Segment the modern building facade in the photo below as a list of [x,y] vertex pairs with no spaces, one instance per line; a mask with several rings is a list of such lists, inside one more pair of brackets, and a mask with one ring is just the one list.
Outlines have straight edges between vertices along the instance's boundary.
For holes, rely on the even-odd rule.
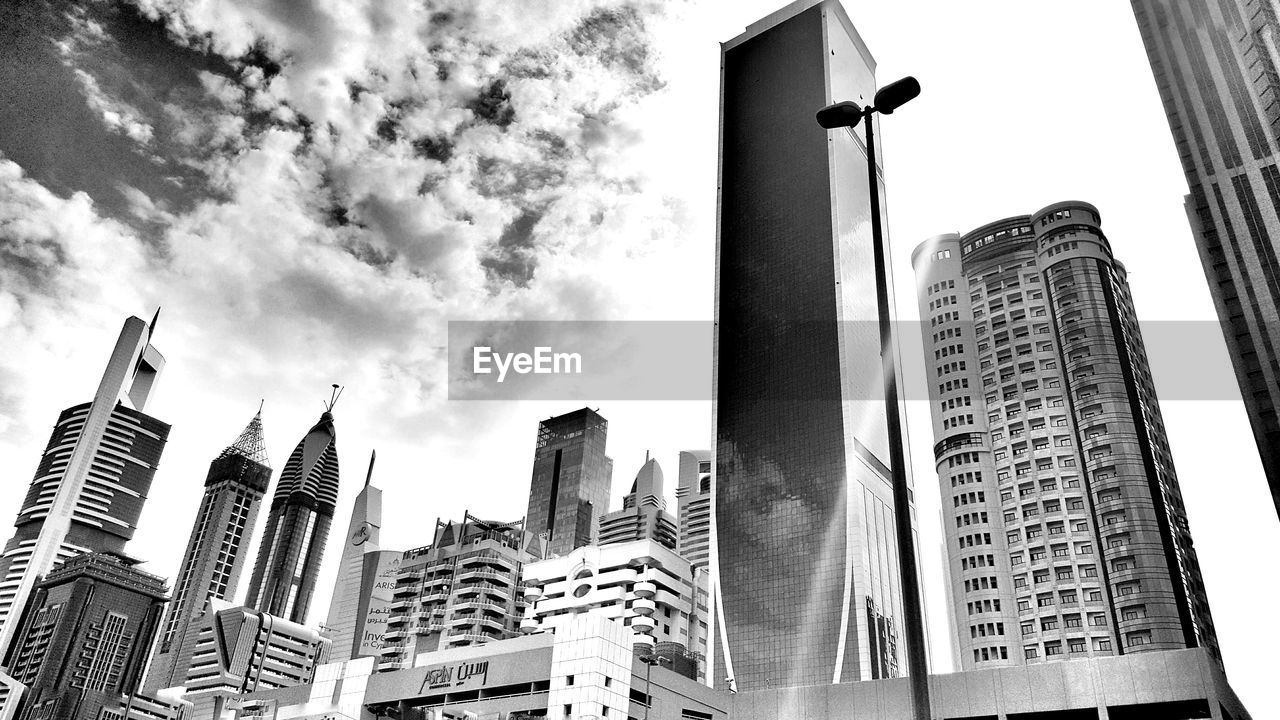
[[521,573],[526,563],[541,557],[541,541],[524,531],[522,523],[485,522],[466,513],[462,522],[439,522],[431,545],[402,554],[388,624],[380,654],[379,671],[409,667],[418,653],[500,640],[518,635],[525,602],[520,589]]
[[965,669],[1201,647],[1217,658],[1215,634],[1143,343],[1123,266],[1115,260],[1096,208],[1083,202],[1061,202],[1029,215],[998,220],[964,235],[943,235],[925,242],[913,253],[925,342],[937,466],[946,527],[954,642],[958,664]]
[[676,519],[666,512],[666,500],[664,496],[664,477],[660,466],[655,459],[647,458],[645,463],[638,472],[630,491],[623,499],[623,508],[600,517],[598,544],[603,545],[645,539],[651,539],[674,551],[678,544],[679,531]]
[[229,601],[234,598],[247,556],[247,546],[272,474],[265,447],[260,409],[235,441],[221,452],[211,463],[206,477],[202,499],[158,638],[144,686],[149,691],[180,685],[194,650],[195,630],[210,598]]
[[1276,508],[1280,514],[1280,367],[1280,187],[1280,107],[1274,99],[1280,90],[1280,8],[1273,2],[1254,0],[1216,0],[1212,2],[1181,2],[1177,0],[1132,0],[1135,15],[1187,180],[1186,209]]
[[201,720],[233,720],[236,696],[260,690],[269,690],[305,684],[312,681],[315,669],[328,653],[328,642],[319,631],[243,606],[235,607],[214,598],[202,620],[192,661],[182,685],[187,689],[183,698],[194,705],[193,718]]
[[653,653],[659,647],[690,661],[683,664],[689,677],[706,680],[705,656],[708,636],[708,599],[706,575],[665,545],[651,538],[622,543],[582,547],[567,555],[531,563],[524,568],[525,598],[530,602],[520,625],[524,633],[555,631],[583,616],[599,616],[630,630],[633,644],[642,653]]
[[163,356],[149,342],[156,325],[131,316],[125,322],[92,401],[66,409],[60,415],[16,519],[15,532],[0,556],[0,656],[10,647],[19,617],[37,581],[57,564],[81,552],[121,553],[132,537],[171,427],[143,413],[165,364]]
[[[896,535],[888,415],[885,393],[865,149],[860,139],[846,130],[825,131],[815,123],[814,112],[836,101],[870,102],[875,92],[874,61],[838,1],[800,0],[748,27],[745,33],[722,45],[719,225],[718,230],[714,395],[714,560],[718,609],[713,650],[716,682],[732,677],[738,690],[900,676],[908,670],[906,618],[919,623],[920,608],[904,612]],[[899,365],[896,346],[889,345],[890,362]],[[910,488],[910,467],[899,468]],[[915,517],[912,506],[897,510]]]
[[[1168,720],[1198,718],[1217,720],[1249,720],[1250,716],[1236,696],[1217,662],[1202,648],[1117,657],[1101,657],[1023,667],[1004,667],[929,676],[930,717],[939,720]],[[909,718],[912,711],[909,681],[902,678],[877,681],[743,692],[729,696],[729,715],[736,720],[774,720],[780,718]]]
[[563,554],[596,541],[599,519],[608,507],[614,462],[605,454],[608,423],[602,416],[587,407],[576,411],[542,421],[539,425],[525,527],[529,532],[546,538],[549,554]]
[[135,569],[136,562],[119,555],[88,553],[73,557],[48,573],[32,595],[5,663],[14,679],[27,686],[20,717],[26,720],[95,720],[110,717],[122,718],[121,701],[139,690],[147,658],[167,599],[164,580]]
[[679,529],[678,553],[694,566],[706,570],[709,566],[709,556],[711,529],[711,455],[708,450],[680,451],[678,463],[678,483],[676,491]]
[[265,613],[300,624],[306,619],[336,506],[339,484],[339,465],[331,400],[329,407],[298,444],[286,463],[271,501],[265,531],[249,586],[246,605]]
[[249,694],[238,699],[240,720],[289,720],[295,718],[401,718],[405,720],[444,720],[448,718],[482,718],[492,720],[603,720],[647,717],[651,720],[725,720],[729,698],[672,670],[666,663],[649,666],[631,652],[629,630],[602,618],[585,615],[551,632],[420,654],[409,668],[371,675],[367,659],[321,666],[313,684]]
[[[355,499],[342,550],[338,574],[331,599],[326,625],[332,642],[330,660],[336,662],[367,656],[377,656],[385,628],[401,554],[380,551],[380,530],[382,522],[382,491],[371,484],[373,466],[376,458],[376,452],[371,457],[364,487]],[[372,611],[377,628],[368,628],[372,636],[366,635],[366,625]],[[384,558],[395,561],[389,571]]]

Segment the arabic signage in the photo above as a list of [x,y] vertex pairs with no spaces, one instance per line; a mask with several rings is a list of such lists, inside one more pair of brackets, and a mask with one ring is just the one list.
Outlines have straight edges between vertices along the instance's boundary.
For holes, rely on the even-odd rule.
[[358,629],[361,633],[358,655],[367,656],[377,655],[382,646],[390,615],[392,601],[401,559],[401,553],[390,551],[379,551],[375,572],[364,621]]
[[463,662],[435,667],[427,671],[420,688],[420,694],[438,690],[453,690],[459,688],[474,688],[483,687],[487,682],[489,661],[477,661]]

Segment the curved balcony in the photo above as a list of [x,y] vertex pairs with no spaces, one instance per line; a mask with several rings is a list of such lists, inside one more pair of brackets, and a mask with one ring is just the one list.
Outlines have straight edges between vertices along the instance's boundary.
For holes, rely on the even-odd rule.
[[390,606],[392,611],[403,611],[411,609],[415,604],[414,600],[406,599],[394,601]]
[[633,633],[632,638],[633,647],[640,647],[648,649],[650,653],[655,646],[655,639],[650,635],[639,633]]
[[652,631],[656,624],[653,618],[642,615],[637,615],[631,619],[631,627],[638,632],[647,633]]
[[647,581],[636,582],[633,588],[633,591],[638,598],[652,598],[656,593],[656,586],[654,583]]
[[541,629],[541,623],[536,618],[530,617],[525,617],[520,624],[520,630],[525,633],[531,633],[536,632]]
[[403,630],[393,630],[385,632],[384,636],[384,642],[405,639],[409,634]]
[[400,625],[408,622],[411,616],[410,614],[404,613],[399,613],[397,614],[393,614],[388,617],[388,625]]
[[387,644],[386,643],[379,649],[379,653],[381,656],[394,655],[400,655],[405,651],[405,646],[400,643],[391,643]]
[[493,638],[486,635],[477,633],[464,633],[449,636],[447,640],[448,644],[463,643],[485,643]]
[[642,598],[633,601],[631,609],[639,615],[652,615],[656,610],[656,603],[651,599]]
[[418,602],[422,604],[426,604],[445,601],[448,597],[448,591],[436,591],[418,598]]
[[496,553],[486,552],[470,556],[461,561],[460,565],[464,567],[469,567],[487,565],[491,565],[502,568],[508,571],[514,569],[515,565],[511,559]]
[[455,611],[475,610],[490,609],[497,612],[506,613],[506,606],[493,601],[476,598],[477,599],[461,600],[453,606]]
[[412,584],[398,585],[393,589],[393,597],[416,595],[422,590],[422,583],[410,583]]
[[495,583],[500,583],[508,586],[512,584],[512,578],[507,574],[481,568],[481,569],[464,570],[456,575],[459,581],[478,580],[486,580]]
[[524,599],[531,602],[535,602],[542,597],[544,593],[542,588],[538,586],[526,586],[523,591],[523,595]]

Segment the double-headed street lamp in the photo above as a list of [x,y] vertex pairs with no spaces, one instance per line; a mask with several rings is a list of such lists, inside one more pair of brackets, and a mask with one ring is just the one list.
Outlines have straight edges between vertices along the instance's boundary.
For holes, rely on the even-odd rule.
[[825,129],[854,128],[864,119],[871,215],[874,266],[891,473],[895,511],[895,525],[901,579],[903,607],[913,711],[916,720],[929,720],[930,714],[926,653],[916,559],[909,506],[910,499],[906,481],[898,387],[887,283],[887,249],[883,238],[878,173],[876,161],[873,114],[888,115],[920,94],[919,81],[909,76],[881,88],[875,95],[873,104],[864,108],[852,101],[839,102],[819,110],[816,115],[817,123]]
[[644,714],[644,720],[648,720],[650,708],[652,704],[651,685],[651,673],[653,665],[664,663],[673,664],[671,658],[661,656],[654,654],[647,654],[637,658],[641,661],[646,664],[646,683],[645,690],[646,700]]

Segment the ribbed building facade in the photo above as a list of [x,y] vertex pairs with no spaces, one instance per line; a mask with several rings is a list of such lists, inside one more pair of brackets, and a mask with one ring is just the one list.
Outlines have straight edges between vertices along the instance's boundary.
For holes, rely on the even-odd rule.
[[158,639],[144,687],[150,690],[180,686],[193,653],[197,626],[209,599],[230,601],[235,595],[248,553],[247,545],[272,473],[266,453],[260,409],[235,441],[227,447],[211,462],[204,485],[204,490]]
[[521,522],[507,523],[480,520],[466,513],[462,522],[439,522],[431,545],[402,554],[387,631],[384,636],[378,670],[383,671],[410,667],[418,653],[485,643],[519,636],[518,624],[526,606],[521,590],[521,572],[526,563],[541,557],[543,542],[525,531]]
[[711,463],[709,450],[680,451],[678,463],[678,484],[676,490],[679,529],[678,552],[694,566],[706,569],[709,564],[711,525]]
[[935,440],[934,450],[946,528],[954,650],[960,667],[969,669],[1202,646],[1217,656],[1215,635],[1125,271],[1114,258],[1096,208],[1083,202],[1062,202],[1029,215],[998,220],[964,235],[943,235],[923,243],[914,254]]
[[325,411],[296,447],[283,469],[271,503],[264,533],[246,598],[246,606],[295,623],[305,623],[336,506],[339,484],[339,466],[333,413]]
[[316,668],[328,653],[328,642],[317,630],[249,608],[212,600],[200,624],[193,658],[183,683],[186,688],[184,699],[195,705],[191,718],[221,720],[235,717],[235,696],[253,692],[296,686],[312,681]]
[[[895,511],[915,516],[912,506],[894,511],[892,458],[880,335],[866,153],[858,136],[845,130],[825,131],[815,123],[814,112],[835,101],[868,102],[875,92],[875,62],[841,5],[833,0],[800,0],[748,27],[745,33],[722,45],[715,355],[713,382],[715,555],[711,564],[718,596],[713,665],[717,685],[732,677],[738,691],[904,676],[908,668],[907,618],[920,618],[920,608],[903,608]],[[897,365],[897,346],[889,345],[890,361]],[[899,468],[910,488],[910,468]]]
[[1276,508],[1280,514],[1280,284],[1280,39],[1280,6],[1273,0],[1132,0],[1133,8],[1189,187],[1186,209]]
[[137,570],[134,561],[115,555],[92,553],[75,556],[50,572],[32,595],[6,662],[13,677],[27,686],[20,716],[23,720],[100,720],[104,718],[123,718],[122,701],[139,690],[149,651],[158,627],[166,597],[165,580]]
[[525,526],[530,533],[546,537],[549,554],[564,554],[597,540],[599,518],[607,511],[612,478],[613,462],[605,453],[608,427],[607,420],[588,407],[549,419],[539,423]]
[[134,532],[171,427],[143,412],[164,366],[164,357],[149,343],[155,325],[132,316],[125,322],[92,402],[67,408],[59,416],[16,519],[15,532],[0,556],[0,655],[10,646],[18,619],[37,581],[57,564],[84,552],[121,553]]
[[623,509],[601,516],[598,544],[603,545],[646,539],[651,539],[674,551],[678,544],[678,528],[676,519],[666,512],[666,500],[664,496],[664,477],[660,466],[655,459],[649,458],[638,472],[630,491],[623,499]]

